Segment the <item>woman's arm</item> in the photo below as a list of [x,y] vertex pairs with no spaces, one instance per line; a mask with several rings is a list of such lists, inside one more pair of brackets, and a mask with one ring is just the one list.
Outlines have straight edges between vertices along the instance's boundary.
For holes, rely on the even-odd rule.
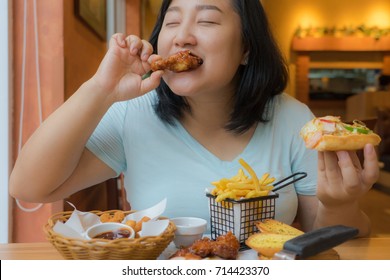
[[[359,200],[364,194],[368,192],[379,176],[379,170],[377,158],[373,145],[366,145],[364,149],[364,165],[362,167],[356,153],[343,151],[337,152],[319,152],[317,197],[310,196],[308,197],[299,196],[299,212],[300,222],[307,227],[306,229],[315,228],[339,224],[355,227],[359,229],[359,236],[367,236],[370,232],[370,221],[366,214],[359,208]],[[309,213],[315,213],[313,216]]]
[[162,72],[155,72],[148,78],[143,80],[141,76],[151,69],[148,60],[152,51],[152,47],[149,43],[134,36],[130,36],[125,39],[123,35],[117,34],[110,41],[110,46],[96,74],[79,88],[67,101],[45,120],[43,124],[37,129],[24,146],[19,155],[11,174],[9,189],[11,195],[26,201],[50,201],[62,198],[76,191],[114,176],[113,170],[101,162],[85,149],[85,144],[103,116],[114,102],[131,99],[143,94],[158,86]]
[[301,227],[303,231],[307,232],[313,229],[314,223],[316,217],[318,205],[318,199],[316,196],[312,195],[298,195],[298,211],[297,216],[298,222]]
[[[65,181],[54,188],[49,186],[45,189],[39,185],[22,182],[16,175],[13,178],[14,182],[9,183],[15,186],[25,184],[23,188],[10,188],[10,194],[14,197],[24,201],[48,203],[56,201],[65,198],[78,191],[99,183],[111,178],[115,177],[116,173],[108,166],[87,149],[84,149],[77,165],[71,174]],[[41,174],[41,177],[47,177],[52,178],[51,180],[56,181],[56,178],[47,173]]]
[[358,203],[354,205],[348,205],[330,208],[324,207],[319,201],[316,196],[305,196],[299,195],[298,198],[299,202],[298,221],[304,231],[308,231],[326,226],[341,224],[348,226],[359,228],[359,236],[365,236],[369,234],[370,230],[370,221],[366,214],[360,210]]
[[357,228],[359,231],[358,237],[367,236],[370,234],[371,228],[370,220],[366,214],[360,209],[358,202],[342,205],[335,207],[328,207],[320,203],[318,207],[317,215],[314,226],[316,228],[332,225],[340,224]]
[[86,142],[96,127],[100,120],[112,103],[107,99],[104,93],[99,92],[98,88],[90,81],[86,83],[60,107],[46,119],[44,123],[38,128],[26,143],[18,156],[10,178],[10,191],[11,195],[26,201],[43,201],[72,175],[79,163],[83,153]]

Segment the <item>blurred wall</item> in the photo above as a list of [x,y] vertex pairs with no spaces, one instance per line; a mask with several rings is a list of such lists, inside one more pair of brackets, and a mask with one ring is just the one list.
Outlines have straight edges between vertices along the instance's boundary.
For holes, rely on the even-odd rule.
[[[37,71],[35,58],[34,19],[33,1],[27,1],[26,54],[24,96],[24,111],[21,103],[22,89],[21,85],[22,79],[22,69],[24,21],[24,0],[13,0],[13,7],[13,100],[13,124],[12,128],[14,140],[12,144],[14,160],[18,154],[18,143],[21,136],[23,145],[40,124],[38,100],[37,79]],[[40,81],[43,120],[64,101],[64,75],[63,52],[63,1],[42,0],[36,1],[37,5],[38,38]],[[62,210],[62,201],[45,204],[38,210],[33,212],[24,212],[13,202],[12,223],[12,242],[25,242],[42,241],[46,239],[43,232],[43,226],[47,221],[49,216],[58,211]],[[37,204],[21,202],[24,208],[35,208]],[[19,124],[21,116],[23,116],[23,128],[21,131]]]
[[102,40],[97,36],[81,21],[77,18],[74,12],[74,1],[64,1],[64,48],[65,70],[65,99],[69,98],[79,87],[95,73],[106,51],[106,41]]
[[338,27],[349,26],[355,27],[359,25],[364,24],[369,27],[375,25],[382,28],[390,26],[390,0],[384,0],[311,0],[262,0],[263,5],[267,13],[276,38],[279,43],[281,48],[290,64],[290,84],[286,91],[295,97],[295,86],[294,82],[295,72],[294,55],[290,51],[291,42],[295,31],[298,26],[305,27],[313,26],[314,27],[330,27],[334,26]]

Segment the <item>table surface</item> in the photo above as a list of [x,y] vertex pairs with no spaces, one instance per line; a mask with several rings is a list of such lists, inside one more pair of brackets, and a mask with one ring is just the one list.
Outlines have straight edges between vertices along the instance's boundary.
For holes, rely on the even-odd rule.
[[[390,260],[390,237],[374,237],[370,238],[362,238],[350,240],[334,248],[340,256],[340,260]],[[39,243],[18,243],[0,244],[0,260],[61,260],[63,258],[51,244],[47,242],[43,242]],[[245,253],[247,257],[250,256],[255,257],[256,255],[253,250],[250,250]]]

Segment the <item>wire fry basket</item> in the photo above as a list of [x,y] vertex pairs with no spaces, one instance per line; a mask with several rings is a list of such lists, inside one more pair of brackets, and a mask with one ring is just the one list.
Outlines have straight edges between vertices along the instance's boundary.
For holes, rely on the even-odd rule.
[[251,235],[259,231],[255,224],[256,222],[268,219],[274,219],[276,210],[276,200],[279,196],[279,194],[275,192],[285,187],[306,177],[307,173],[303,172],[299,172],[291,175],[274,184],[274,188],[270,195],[253,198],[236,200],[232,199],[226,199],[219,203],[215,201],[216,197],[208,192],[206,195],[209,200],[209,208],[211,232],[211,237],[214,241],[218,236],[223,235],[230,231],[234,234],[240,243],[242,249],[248,248],[245,244],[245,240]]

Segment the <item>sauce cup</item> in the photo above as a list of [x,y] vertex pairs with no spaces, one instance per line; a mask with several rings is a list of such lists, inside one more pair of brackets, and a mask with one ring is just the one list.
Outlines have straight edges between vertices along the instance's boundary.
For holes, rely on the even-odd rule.
[[112,240],[122,238],[126,238],[130,239],[135,237],[135,232],[133,228],[125,224],[120,223],[106,222],[108,223],[103,223],[94,225],[87,229],[86,234],[87,239],[101,239]]
[[170,219],[176,226],[175,237],[173,241],[176,247],[179,248],[190,246],[192,244],[197,240],[201,239],[207,227],[207,221],[203,219],[195,217],[179,217]]

